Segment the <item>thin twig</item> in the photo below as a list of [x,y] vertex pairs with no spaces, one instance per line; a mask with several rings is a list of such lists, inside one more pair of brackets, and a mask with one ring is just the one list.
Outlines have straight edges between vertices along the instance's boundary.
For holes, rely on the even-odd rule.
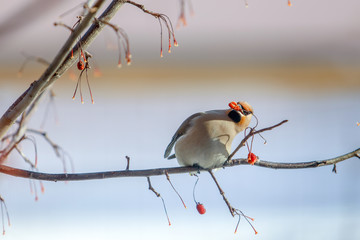
[[175,47],[179,45],[178,44],[175,38],[174,30],[170,19],[167,15],[154,12],[147,10],[144,6],[144,5],[128,0],[125,2],[128,3],[140,9],[145,13],[150,15],[158,19],[160,27],[160,37],[161,41],[160,42],[161,46],[160,49],[160,54],[161,58],[163,56],[162,52],[162,25],[161,21],[163,21],[168,31],[168,43],[169,43],[168,47],[168,51],[170,54],[171,50],[171,36],[173,39],[173,43]]
[[[88,30],[83,36],[80,41],[81,43],[81,49],[86,50],[92,42],[102,30],[106,25],[100,21],[104,21],[108,22],[113,18],[116,13],[125,2],[125,0],[113,0],[104,11],[98,19],[99,21],[95,21]],[[69,68],[76,62],[76,60],[71,58],[69,55],[68,57],[59,68],[56,73],[58,73],[52,77],[51,81],[55,81],[56,80]],[[74,54],[75,55],[79,54],[80,49],[79,44],[76,44],[73,50]]]
[[65,173],[67,173],[66,156],[68,157],[70,165],[71,171],[72,172],[74,172],[74,166],[73,161],[70,155],[61,147],[52,140],[45,131],[41,131],[34,129],[27,129],[27,132],[29,132],[37,134],[43,137],[47,143],[51,146],[54,151],[55,155],[61,160],[63,167],[64,174]]
[[215,183],[216,184],[221,196],[222,196],[232,216],[235,217],[235,215],[237,215],[239,216],[239,220],[235,230],[235,234],[240,221],[241,216],[243,216],[246,220],[250,226],[251,226],[255,233],[256,234],[258,233],[252,224],[249,220],[249,219],[253,221],[254,221],[254,219],[245,215],[242,211],[233,207],[232,206],[226,197],[225,194],[212,171],[210,170],[208,171]]
[[247,134],[237,147],[229,156],[227,161],[230,161],[233,157],[239,150],[240,148],[244,146],[247,140],[251,137],[257,134],[259,134],[263,132],[268,131],[280,126],[285,123],[289,121],[287,120],[283,120],[283,121],[279,123],[272,126],[255,131],[255,128],[251,128],[250,132]]
[[15,148],[26,163],[28,163],[32,169],[36,169],[36,167],[35,163],[34,163],[22,152],[20,148],[16,145]]
[[177,22],[177,26],[175,27],[179,28],[181,26],[181,22],[183,26],[186,26],[187,24],[185,14],[185,0],[180,0],[180,12]]
[[13,141],[9,144],[8,145],[2,152],[0,156],[0,163],[4,161],[12,151],[13,150],[14,150],[21,141],[25,139],[25,135],[21,135],[23,136],[18,140],[17,141],[11,140]]
[[166,178],[167,180],[170,184],[175,193],[177,194],[182,203],[185,209],[186,207],[187,209],[186,205],[183,200],[181,196],[175,188],[172,183],[170,179],[170,177],[167,171],[165,171]]
[[41,131],[34,129],[27,129],[28,132],[31,132],[42,136],[46,141],[47,142],[48,142],[53,149],[57,157],[60,157],[60,154],[59,149],[60,149],[62,148],[58,145],[48,137],[47,132]]
[[131,63],[131,57],[129,40],[128,36],[124,30],[113,24],[109,22],[103,20],[95,19],[97,21],[109,26],[110,27],[114,30],[117,36],[118,50],[119,52],[118,67],[120,67],[122,66],[121,59],[121,48],[122,46],[125,52],[125,59],[127,63],[127,65],[130,65]]
[[157,197],[161,198],[163,206],[168,222],[169,226],[171,225],[171,224],[167,211],[164,199],[162,197],[152,186],[151,184],[150,177],[147,177],[148,185],[149,185],[148,189],[154,193]]
[[[2,223],[3,235],[5,235],[5,222],[4,215],[6,215],[9,228],[11,224],[10,223],[10,219],[7,207],[4,199],[0,196],[0,200],[1,212]],[[5,214],[4,212],[5,210]]]
[[333,171],[336,175],[337,171],[337,168],[335,163],[333,166],[332,173]]
[[228,207],[230,212],[233,217],[234,217],[236,213],[235,212],[235,208],[232,207],[230,203],[226,197],[224,192],[220,186],[215,176],[212,171],[213,170],[210,170],[208,171],[215,183],[216,184],[221,196],[223,197],[223,199]]
[[150,177],[147,177],[148,185],[148,189],[154,193],[157,197],[158,197],[162,196],[153,188],[151,184]]
[[125,170],[128,171],[129,171],[130,161],[130,157],[126,156],[125,156],[127,161],[127,165]]

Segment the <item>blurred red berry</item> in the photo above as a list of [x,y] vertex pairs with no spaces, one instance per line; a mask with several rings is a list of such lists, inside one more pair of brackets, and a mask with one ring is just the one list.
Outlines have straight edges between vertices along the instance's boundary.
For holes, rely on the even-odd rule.
[[229,106],[231,109],[239,111],[240,109],[240,108],[236,102],[231,102],[230,101]]
[[254,164],[258,159],[256,155],[254,153],[250,152],[248,155],[248,159],[247,159],[249,164],[254,165]]
[[201,213],[201,215],[206,213],[206,210],[203,204],[199,203],[197,203],[196,208],[199,213],[200,215]]
[[77,68],[80,70],[83,70],[85,67],[84,63],[80,60],[79,61],[77,64]]

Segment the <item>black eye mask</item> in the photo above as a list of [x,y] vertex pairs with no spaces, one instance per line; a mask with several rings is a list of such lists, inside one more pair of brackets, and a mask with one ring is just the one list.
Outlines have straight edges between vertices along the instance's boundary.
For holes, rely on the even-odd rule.
[[230,119],[236,123],[239,123],[241,120],[241,115],[235,110],[233,110],[229,112],[228,115]]

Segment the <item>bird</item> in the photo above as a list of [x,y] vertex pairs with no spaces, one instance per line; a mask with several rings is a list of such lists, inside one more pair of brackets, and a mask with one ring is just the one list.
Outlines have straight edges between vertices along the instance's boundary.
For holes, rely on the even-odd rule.
[[[253,107],[246,102],[240,101],[242,102],[233,102],[229,103],[229,109],[217,110],[212,110],[193,114],[182,123],[173,136],[164,153],[164,158],[171,159],[176,158],[180,166],[197,166],[206,169],[210,169],[222,167],[230,155],[231,147],[232,142],[237,134],[244,130],[249,126],[253,113]],[[175,153],[170,156],[173,148]]]

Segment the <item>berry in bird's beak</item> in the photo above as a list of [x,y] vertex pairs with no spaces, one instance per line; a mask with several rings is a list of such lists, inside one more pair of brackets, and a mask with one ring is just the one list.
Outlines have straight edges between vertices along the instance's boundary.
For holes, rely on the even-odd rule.
[[240,106],[235,102],[230,102],[229,105],[230,108],[234,110],[239,111],[241,110]]
[[246,116],[247,115],[252,114],[251,106],[248,103],[244,102],[239,102],[237,103],[233,101],[229,103],[229,107],[234,110],[241,112],[242,114]]

